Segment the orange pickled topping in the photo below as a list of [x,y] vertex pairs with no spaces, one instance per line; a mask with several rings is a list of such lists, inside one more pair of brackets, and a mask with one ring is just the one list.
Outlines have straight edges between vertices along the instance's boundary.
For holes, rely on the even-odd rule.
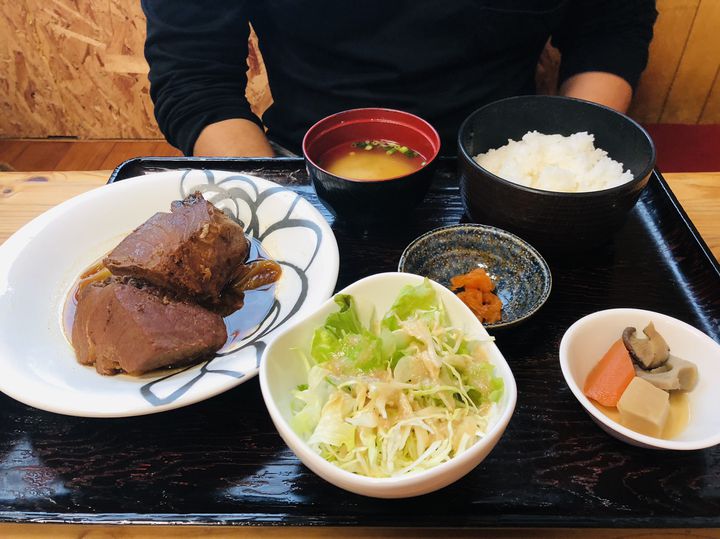
[[473,289],[467,289],[457,293],[457,296],[476,314],[478,314],[483,306],[483,294],[481,291]]
[[451,278],[451,288],[453,291],[462,288],[468,288],[477,289],[486,292],[493,292],[494,284],[483,268],[477,268],[465,274],[459,275]]
[[476,268],[465,274],[458,275],[451,278],[451,290],[455,291],[457,295],[471,310],[478,318],[482,323],[493,323],[501,320],[502,301],[492,291],[495,287],[492,281],[483,268]]

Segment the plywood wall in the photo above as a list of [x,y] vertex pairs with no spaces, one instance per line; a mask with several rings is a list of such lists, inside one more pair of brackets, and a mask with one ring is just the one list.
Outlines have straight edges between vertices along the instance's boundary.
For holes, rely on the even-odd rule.
[[101,2],[86,0],[23,0],[2,3],[0,15],[0,56],[6,77],[0,84],[0,136],[15,137],[76,136],[83,138],[135,138],[158,137],[158,132],[152,119],[152,105],[148,97],[147,66],[142,57],[144,34],[144,20],[136,0],[108,0]]
[[[147,78],[148,67],[143,55],[145,20],[138,0],[20,0],[0,3],[0,137],[73,137],[93,139],[115,138],[128,139],[162,138],[154,119]],[[259,112],[266,109],[271,100],[263,63],[255,53],[249,58],[251,83],[248,88],[249,96]]]
[[[67,136],[92,139],[105,138],[143,139],[161,137],[153,118],[143,48],[145,24],[138,0],[19,0],[0,4],[0,138]],[[659,17],[649,66],[643,77],[631,113],[643,122],[720,123],[720,30],[720,0],[658,0]],[[258,50],[254,46],[250,56],[248,96],[256,112],[260,113],[272,102],[265,72]]]

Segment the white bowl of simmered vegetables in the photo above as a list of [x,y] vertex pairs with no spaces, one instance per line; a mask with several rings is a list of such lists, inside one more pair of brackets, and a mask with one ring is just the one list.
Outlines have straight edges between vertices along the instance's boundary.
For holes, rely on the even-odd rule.
[[560,365],[567,384],[594,421],[609,434],[622,441],[639,447],[676,450],[692,450],[710,447],[720,443],[720,418],[715,384],[720,377],[720,345],[704,333],[684,322],[656,312],[629,308],[621,308],[596,312],[577,321],[567,330],[560,343]]
[[482,462],[501,437],[514,411],[518,391],[509,365],[476,317],[454,294],[441,285],[417,275],[402,273],[387,273],[370,276],[346,287],[305,319],[279,334],[265,351],[260,368],[261,391],[273,421],[283,439],[307,467],[332,484],[355,493],[380,498],[410,497],[431,492],[458,480]]

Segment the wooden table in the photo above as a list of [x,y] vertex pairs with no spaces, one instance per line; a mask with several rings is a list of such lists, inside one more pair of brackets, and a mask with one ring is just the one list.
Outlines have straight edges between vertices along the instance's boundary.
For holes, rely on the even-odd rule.
[[[106,183],[111,171],[98,171],[66,172],[0,172],[0,244],[25,223],[45,211],[69,198]],[[715,256],[720,260],[720,172],[708,172],[706,173],[673,173],[664,176],[668,183]]]
[[[100,535],[115,537],[146,536],[159,537],[224,537],[231,534],[248,537],[284,538],[299,535],[321,538],[342,536],[349,537],[441,537],[450,535],[460,538],[479,536],[478,531],[462,530],[423,530],[355,528],[351,529],[321,528],[290,529],[274,528],[232,528],[204,527],[178,528],[135,526],[125,527],[25,524],[0,524],[0,536],[25,537],[51,536],[64,538]],[[0,244],[21,226],[44,211],[71,197],[103,184],[107,181],[110,171],[91,171],[87,172],[34,172],[0,173]],[[720,172],[712,173],[670,174],[665,176],[677,197],[716,257],[720,259]],[[720,537],[719,530],[596,530],[532,530],[532,535],[539,537],[632,537],[649,534],[667,537],[691,536],[700,537]],[[483,536],[510,537],[526,537],[530,530],[488,530]]]

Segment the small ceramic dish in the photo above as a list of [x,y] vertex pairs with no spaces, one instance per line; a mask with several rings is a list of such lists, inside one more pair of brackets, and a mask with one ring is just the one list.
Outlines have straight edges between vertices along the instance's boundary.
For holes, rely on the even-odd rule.
[[[657,449],[688,450],[707,448],[720,443],[720,416],[718,412],[717,383],[720,379],[720,345],[704,333],[684,322],[656,312],[630,308],[620,308],[596,312],[582,318],[569,327],[561,340],[559,355],[562,372],[567,384],[593,420],[606,432],[617,439],[635,446]],[[690,419],[686,428],[674,439],[662,439],[640,434],[611,419],[600,411],[583,393],[582,388],[589,373],[626,327],[643,328],[651,321],[666,340],[672,354],[697,364],[699,378],[696,387],[688,393]]]
[[[504,380],[504,392],[498,403],[492,423],[485,436],[456,457],[429,470],[390,478],[376,478],[358,475],[342,469],[326,460],[314,451],[290,426],[292,393],[299,385],[307,383],[307,367],[298,350],[308,350],[315,329],[323,325],[328,315],[337,311],[337,304],[330,299],[302,320],[280,333],[264,352],[260,369],[260,383],[263,397],[271,417],[281,437],[305,465],[325,480],[339,487],[358,494],[381,498],[396,498],[420,495],[439,489],[461,478],[482,462],[500,439],[513,413],[517,397],[517,389],[511,369],[495,344],[491,341],[485,345],[488,358],[495,367],[495,374]],[[389,309],[400,291],[406,285],[417,285],[423,282],[423,277],[404,273],[384,273],[373,275],[354,283],[338,293],[352,295],[362,323],[367,324],[374,313],[384,313]],[[451,292],[437,283],[432,283],[444,305],[451,324],[464,330],[469,339],[487,339],[488,334],[470,310]]]
[[459,224],[439,228],[426,233],[410,243],[401,256],[398,271],[422,275],[449,287],[451,277],[468,272],[478,267],[485,269],[496,285],[495,293],[503,303],[501,321],[490,324],[484,324],[487,329],[510,328],[526,320],[538,311],[549,297],[552,285],[551,272],[545,260],[531,245],[509,232],[490,226],[475,224]]

